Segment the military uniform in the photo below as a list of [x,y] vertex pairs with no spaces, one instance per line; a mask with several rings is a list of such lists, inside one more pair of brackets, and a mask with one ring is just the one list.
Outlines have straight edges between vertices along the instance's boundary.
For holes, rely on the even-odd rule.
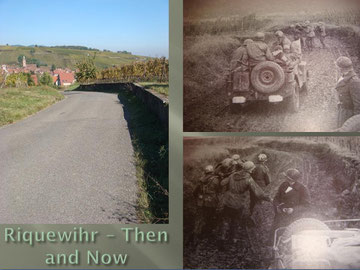
[[226,224],[230,225],[229,226],[229,233],[228,235],[229,239],[234,239],[235,231],[238,227],[239,220],[246,221],[248,220],[243,216],[246,216],[247,200],[248,198],[246,192],[251,190],[255,195],[258,199],[265,200],[271,200],[264,193],[261,188],[257,185],[251,176],[249,172],[244,171],[240,171],[232,174],[221,182],[221,186],[226,186],[225,192],[220,200],[220,205],[222,209],[222,216],[223,220],[222,229],[221,239],[224,240],[226,239]]
[[[259,187],[263,189],[270,184],[271,181],[269,168],[268,168],[264,163],[260,162],[256,164],[256,167],[251,176],[255,181],[258,185]],[[250,213],[252,214],[255,206],[257,202],[259,202],[258,198],[252,190],[250,190]]]
[[266,43],[262,41],[255,41],[250,44],[247,45],[247,52],[249,59],[249,64],[252,68],[253,67],[259,63],[267,60],[274,61],[275,59]]
[[355,115],[360,114],[360,80],[354,71],[351,71],[339,81],[336,86],[336,90],[338,94],[339,99],[338,112],[338,128],[342,126],[346,120]]
[[248,64],[248,57],[246,49],[244,46],[242,46],[235,50],[235,51],[232,56],[232,59],[230,63],[230,68],[232,71],[239,67],[244,66],[245,68]]
[[217,224],[217,219],[214,213],[218,205],[218,196],[220,184],[220,180],[214,173],[209,173],[204,176],[199,182],[195,188],[193,194],[196,199],[198,210],[198,218],[196,219],[194,232],[196,238],[202,238],[210,234],[212,229],[216,228]]
[[320,25],[319,28],[319,39],[324,49],[325,47],[326,49],[325,40],[326,34],[326,30],[324,25]]
[[[310,197],[308,189],[302,184],[298,182],[292,183],[286,181],[281,184],[275,197],[273,202],[274,206],[275,215],[272,232],[274,232],[277,228],[287,226],[295,220],[300,217],[304,209],[310,206]],[[293,214],[287,214],[282,211],[285,208],[293,208]]]
[[277,45],[280,45],[282,48],[283,50],[285,46],[287,46],[291,47],[291,42],[286,36],[282,36],[284,37],[278,38]]
[[306,44],[308,49],[311,50],[314,48],[314,42],[315,34],[314,27],[310,24],[308,25],[307,25],[305,29],[306,37]]

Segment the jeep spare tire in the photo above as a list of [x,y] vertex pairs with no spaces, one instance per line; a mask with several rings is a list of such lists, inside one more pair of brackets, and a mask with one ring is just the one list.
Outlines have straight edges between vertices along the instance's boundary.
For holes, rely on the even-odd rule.
[[251,73],[251,82],[254,88],[258,91],[265,94],[269,94],[277,91],[284,85],[285,81],[285,74],[282,68],[277,63],[269,61],[265,61],[256,65],[253,69]]

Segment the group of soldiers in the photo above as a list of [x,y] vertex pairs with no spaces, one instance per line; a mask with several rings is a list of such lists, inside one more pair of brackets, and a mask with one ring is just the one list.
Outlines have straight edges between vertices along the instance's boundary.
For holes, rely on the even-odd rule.
[[324,49],[327,47],[325,43],[325,39],[327,35],[326,30],[325,24],[321,21],[316,24],[317,23],[311,23],[310,21],[306,21],[303,23],[298,23],[290,25],[290,33],[293,37],[294,40],[299,40],[300,38],[301,46],[301,47],[310,51],[312,51],[315,47],[315,38],[316,36],[319,40],[321,44]]
[[[319,22],[316,28],[320,29],[315,32],[315,26],[308,21],[302,24],[291,25],[291,32],[293,36],[293,42],[280,30],[275,32],[276,40],[271,49],[269,45],[265,42],[265,34],[259,31],[253,39],[246,39],[240,47],[234,51],[230,66],[231,72],[239,68],[243,71],[250,71],[259,63],[265,61],[272,61],[289,66],[294,66],[301,61],[301,48],[306,47],[311,51],[314,47],[314,39],[317,32],[320,40],[325,49],[325,44],[326,30],[323,22]],[[339,128],[351,117],[360,114],[360,80],[354,69],[353,64],[350,58],[345,56],[340,56],[335,63],[340,77],[335,87],[338,95],[338,111],[337,128]]]
[[193,193],[198,209],[198,215],[195,223],[194,242],[196,244],[204,238],[216,237],[218,248],[223,249],[225,244],[236,240],[236,234],[238,229],[256,225],[253,215],[255,205],[262,201],[267,201],[272,203],[274,207],[275,216],[271,232],[270,240],[274,232],[279,227],[286,226],[296,219],[304,209],[310,206],[310,200],[309,193],[306,187],[298,181],[301,177],[301,173],[297,169],[291,168],[284,172],[285,180],[280,186],[275,197],[273,199],[263,191],[271,182],[270,171],[266,163],[268,159],[266,154],[260,152],[255,162],[243,160],[236,154],[231,157],[225,159],[220,163],[215,166],[209,165],[205,167],[204,175],[197,183]]

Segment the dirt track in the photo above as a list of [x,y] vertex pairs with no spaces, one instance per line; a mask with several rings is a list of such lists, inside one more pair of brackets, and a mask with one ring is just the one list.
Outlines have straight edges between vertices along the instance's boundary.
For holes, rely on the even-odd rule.
[[[281,173],[289,167],[299,168],[303,172],[302,183],[309,188],[312,204],[311,211],[307,212],[305,217],[314,217],[322,220],[358,217],[360,203],[358,195],[354,194],[342,196],[342,190],[350,185],[351,175],[356,175],[359,171],[358,158],[347,151],[326,143],[315,143],[304,140],[292,140],[262,139],[255,143],[244,140],[232,146],[210,145],[186,146],[183,153],[187,153],[187,157],[184,161],[184,232],[185,240],[184,267],[201,269],[214,268],[267,268],[271,262],[271,249],[268,242],[270,235],[270,230],[274,215],[271,203],[265,202],[256,206],[253,218],[257,223],[256,227],[244,228],[239,228],[236,243],[228,243],[223,251],[218,251],[216,244],[217,231],[213,231],[212,235],[203,240],[195,250],[186,245],[186,239],[191,233],[191,222],[198,217],[194,202],[189,194],[191,183],[200,177],[201,172],[199,169],[208,162],[214,162],[223,158],[225,153],[217,150],[222,147],[230,154],[238,153],[243,158],[253,160],[260,151],[267,154],[270,158],[268,164],[271,173],[272,181],[265,191],[273,198],[282,181]],[[220,152],[210,160],[205,153]],[[343,140],[349,144],[356,143],[350,139]],[[339,187],[336,183],[342,183],[343,187]]]
[[[315,41],[317,47],[313,52],[303,52],[303,58],[307,63],[310,74],[309,85],[309,92],[307,96],[301,95],[301,103],[300,112],[296,114],[288,113],[285,104],[276,104],[263,103],[251,104],[245,108],[242,112],[236,115],[231,114],[226,106],[227,102],[226,98],[221,97],[219,92],[215,94],[211,94],[207,96],[206,102],[195,106],[194,103],[189,106],[185,103],[184,125],[185,131],[222,131],[271,132],[297,132],[308,131],[313,132],[330,131],[336,128],[337,106],[337,98],[335,88],[337,74],[335,69],[334,62],[338,56],[348,54],[347,48],[345,47],[344,43],[337,39],[329,37],[326,42],[329,47],[328,49],[320,49],[320,44],[318,40]],[[358,59],[351,58],[353,61]]]

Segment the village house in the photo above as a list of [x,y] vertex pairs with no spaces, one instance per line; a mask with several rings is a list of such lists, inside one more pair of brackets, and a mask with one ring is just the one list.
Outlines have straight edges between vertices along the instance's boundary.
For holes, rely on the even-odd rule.
[[75,72],[68,68],[62,69],[58,68],[53,71],[51,71],[50,67],[46,66],[41,66],[39,67],[35,64],[26,64],[26,56],[23,56],[22,63],[22,67],[17,66],[13,65],[4,65],[6,64],[1,65],[1,71],[9,74],[16,73],[20,73],[22,72],[27,73],[32,73],[31,78],[32,77],[36,85],[38,84],[37,74],[41,76],[44,73],[48,73],[52,76],[54,84],[58,86],[67,86],[72,85],[75,81]]

